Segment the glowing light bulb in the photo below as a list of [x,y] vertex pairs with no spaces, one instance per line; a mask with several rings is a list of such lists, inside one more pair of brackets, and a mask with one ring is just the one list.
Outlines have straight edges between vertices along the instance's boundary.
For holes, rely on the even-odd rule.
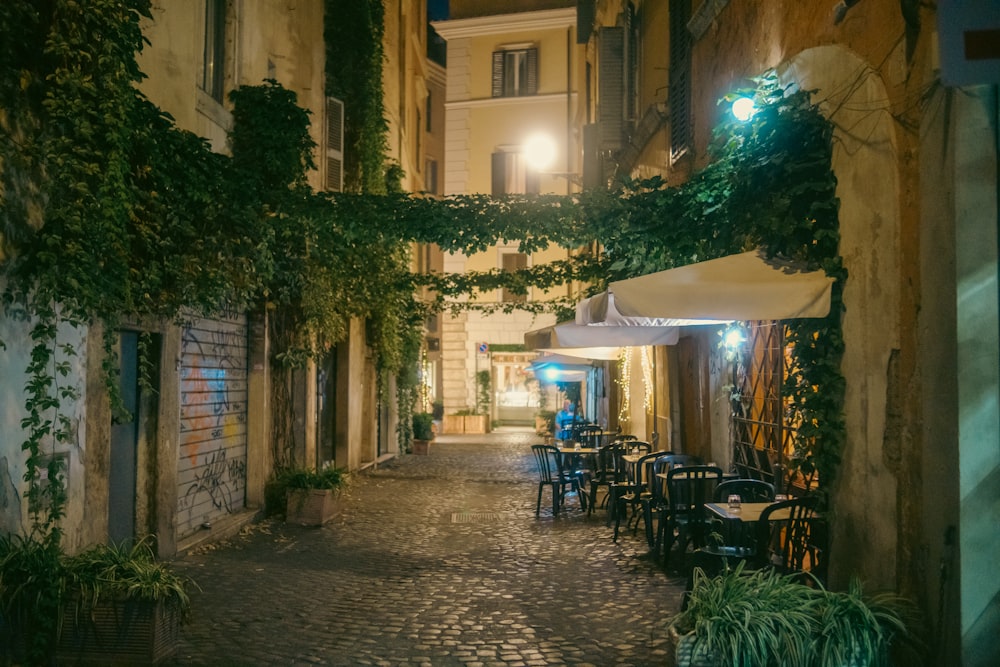
[[549,136],[545,134],[539,133],[531,136],[524,142],[522,149],[524,157],[529,167],[537,171],[543,171],[548,169],[555,163],[557,154],[557,147],[555,141]]
[[732,107],[732,112],[735,118],[744,122],[750,119],[756,110],[754,99],[747,97],[740,97],[733,102]]
[[725,334],[724,343],[727,349],[733,350],[739,346],[745,339],[740,329],[736,328],[730,330]]

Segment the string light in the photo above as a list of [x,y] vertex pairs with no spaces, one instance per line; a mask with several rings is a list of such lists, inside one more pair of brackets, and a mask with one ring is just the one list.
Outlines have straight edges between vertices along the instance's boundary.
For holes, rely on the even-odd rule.
[[652,363],[648,347],[644,346],[641,349],[641,359],[644,390],[644,409],[647,413],[650,410],[652,402],[653,385],[652,370]]
[[422,350],[420,370],[419,396],[418,399],[424,413],[428,413],[432,411],[432,407],[431,394],[432,396],[431,375],[432,370],[427,355],[426,350]]
[[618,360],[619,378],[617,381],[622,390],[622,402],[618,417],[619,424],[627,426],[630,422],[630,410],[631,361],[632,347],[622,347]]

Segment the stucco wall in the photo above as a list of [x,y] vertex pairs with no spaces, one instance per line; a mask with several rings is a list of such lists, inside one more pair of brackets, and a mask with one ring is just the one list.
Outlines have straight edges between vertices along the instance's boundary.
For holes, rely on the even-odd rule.
[[840,200],[840,251],[849,274],[844,293],[845,312],[843,319],[845,346],[842,371],[847,381],[845,401],[846,441],[836,485],[834,548],[832,558],[841,579],[857,573],[876,586],[893,587],[896,579],[897,483],[893,469],[900,455],[900,443],[885,431],[890,356],[899,348],[899,187],[895,170],[896,153],[886,91],[879,76],[863,60],[840,46],[812,48],[794,57],[781,71],[784,79],[818,91],[815,97],[834,125],[835,139],[833,169],[838,181],[837,194]]
[[[21,421],[28,415],[24,403],[26,396],[24,388],[30,378],[25,374],[31,359],[32,345],[30,335],[33,322],[14,309],[5,309],[0,316],[0,339],[4,344],[0,349],[0,532],[22,532],[30,528],[24,478],[26,455],[21,448],[27,437],[27,432],[21,428]],[[56,349],[66,344],[75,350],[75,355],[56,354],[54,361],[58,363],[66,362],[71,366],[68,375],[57,377],[52,390],[71,387],[77,392],[79,400],[62,400],[58,414],[70,419],[72,435],[69,442],[56,444],[51,438],[42,443],[42,451],[47,456],[57,455],[65,458],[65,483],[68,496],[67,513],[63,521],[66,547],[73,551],[80,544],[85,505],[84,501],[87,481],[85,465],[87,450],[87,423],[85,418],[88,329],[76,329],[65,324],[58,327]],[[58,420],[55,410],[43,413],[42,419]],[[6,283],[0,279],[0,291],[6,288]]]

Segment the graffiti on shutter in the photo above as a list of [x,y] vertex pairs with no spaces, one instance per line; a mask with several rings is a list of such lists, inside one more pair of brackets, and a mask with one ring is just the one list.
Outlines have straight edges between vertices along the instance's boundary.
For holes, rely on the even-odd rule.
[[245,505],[246,474],[248,373],[247,322],[244,314],[208,319],[193,319],[184,327],[181,357],[181,404],[178,473],[178,499],[177,536],[183,539],[217,518],[242,511]]

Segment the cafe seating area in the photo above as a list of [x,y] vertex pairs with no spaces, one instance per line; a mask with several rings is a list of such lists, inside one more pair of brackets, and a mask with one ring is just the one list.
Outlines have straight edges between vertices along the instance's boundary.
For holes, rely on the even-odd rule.
[[[668,570],[685,575],[690,583],[695,566],[711,574],[741,562],[752,569],[771,568],[784,574],[802,573],[804,578],[825,581],[828,535],[818,496],[789,497],[778,493],[770,482],[746,478],[692,455],[656,450],[653,445],[627,434],[609,433],[591,425],[555,445],[533,445],[540,477],[535,513],[539,518],[544,487],[552,488],[552,516],[565,520],[601,518],[594,525],[612,529],[608,539],[618,541],[624,529],[636,537],[642,525],[649,556]],[[579,511],[567,511],[567,502],[575,493]]]

